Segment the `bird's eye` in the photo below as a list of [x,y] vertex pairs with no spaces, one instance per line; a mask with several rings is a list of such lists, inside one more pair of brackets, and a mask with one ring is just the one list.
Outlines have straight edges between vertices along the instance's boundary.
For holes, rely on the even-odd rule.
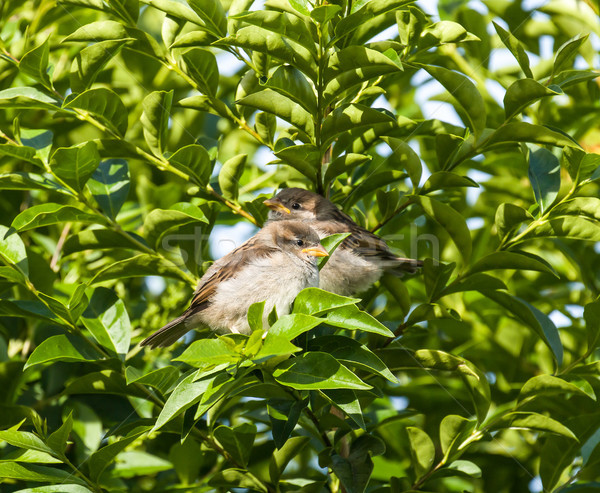
[[296,210],[300,209],[300,207],[301,207],[299,203],[293,203],[291,207]]
[[304,241],[302,240],[297,240],[296,243],[298,246],[302,246],[304,245]]

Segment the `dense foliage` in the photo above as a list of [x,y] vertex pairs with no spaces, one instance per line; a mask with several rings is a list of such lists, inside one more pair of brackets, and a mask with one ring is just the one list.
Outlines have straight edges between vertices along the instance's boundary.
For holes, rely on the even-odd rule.
[[[600,27],[597,15],[585,1],[556,0],[530,11],[519,2],[441,2],[436,20],[408,0],[267,0],[264,5],[248,0],[58,0],[6,0],[0,6],[0,481],[5,492],[202,491],[402,492],[411,490],[445,492],[600,491],[600,411],[597,403],[600,369],[600,261],[595,246],[600,241],[599,156],[599,91],[594,67]],[[271,314],[269,334],[262,335],[262,305],[254,305],[247,316],[255,333],[198,339],[163,350],[140,349],[139,341],[184,310],[211,257],[211,231],[239,223],[262,225],[267,211],[261,201],[285,185],[306,187],[330,197],[359,223],[383,236],[397,252],[427,260],[421,273],[404,280],[386,276],[358,301],[309,288],[300,294],[290,315]],[[418,98],[435,82],[434,112],[424,113]],[[341,239],[326,240],[331,250]]]

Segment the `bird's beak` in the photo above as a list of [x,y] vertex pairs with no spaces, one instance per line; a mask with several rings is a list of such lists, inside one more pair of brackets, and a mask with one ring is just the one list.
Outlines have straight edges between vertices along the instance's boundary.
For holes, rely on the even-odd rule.
[[302,253],[306,253],[312,256],[319,257],[325,257],[329,255],[328,253],[322,245],[318,245],[320,246],[314,247],[306,248],[302,250]]
[[291,212],[288,208],[284,206],[282,202],[279,199],[275,198],[271,198],[273,199],[268,199],[263,202],[263,204],[267,206],[269,208],[274,211],[281,211],[290,214]]

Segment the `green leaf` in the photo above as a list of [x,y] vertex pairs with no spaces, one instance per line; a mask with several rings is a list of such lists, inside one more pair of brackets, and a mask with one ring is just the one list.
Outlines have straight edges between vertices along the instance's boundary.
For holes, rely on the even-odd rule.
[[157,249],[161,247],[168,250],[169,244],[161,244],[161,239],[173,229],[189,224],[201,222],[208,223],[208,220],[202,211],[198,206],[186,202],[182,202],[173,205],[171,209],[166,210],[160,209],[155,209],[148,214],[144,222],[144,231],[147,241],[153,248]]
[[481,95],[475,86],[465,75],[440,67],[428,65],[422,66],[429,74],[440,82],[450,94],[454,97],[466,114],[468,119],[468,123],[476,136],[481,134],[485,127],[486,121],[486,113],[484,101]]
[[191,180],[203,187],[209,182],[212,171],[212,164],[208,153],[204,147],[196,144],[191,144],[180,148],[169,157],[169,163],[176,168],[190,175]]
[[444,264],[440,262],[436,262],[432,259],[425,259],[423,266],[423,273],[425,289],[430,302],[438,299],[441,292],[443,291],[456,267],[456,263]]
[[216,95],[219,84],[219,72],[215,55],[210,51],[199,48],[192,48],[181,55],[183,63],[182,68],[198,86],[203,94],[213,97]]
[[[296,441],[298,437],[288,440],[298,422],[303,409],[307,406],[307,400],[277,399],[269,399],[267,409],[272,429],[273,439],[276,447],[280,449],[287,443]],[[270,465],[271,476],[277,475],[271,469],[275,466],[273,458]],[[280,474],[282,470],[277,473]]]
[[40,160],[36,155],[36,149],[34,148],[23,145],[0,144],[0,156],[6,156],[13,157],[17,159],[29,162],[41,168],[43,167],[43,163]]
[[584,318],[586,325],[588,349],[590,355],[597,346],[600,339],[600,301],[596,301],[585,305],[584,312]]
[[557,197],[560,186],[560,161],[550,151],[544,148],[541,148],[536,151],[530,153],[529,160],[529,178],[531,182],[536,200],[540,206],[540,209],[542,214],[550,207]]
[[470,233],[465,221],[464,217],[451,207],[443,203],[429,197],[421,196],[414,196],[414,200],[422,207],[426,214],[439,224],[446,230],[458,249],[465,263],[468,263],[472,249],[472,245]]
[[168,131],[168,125],[171,109],[173,97],[173,90],[168,92],[162,91],[155,91],[146,96],[142,103],[143,112],[140,118],[143,128],[144,137],[152,153],[158,158],[162,158],[167,145]]
[[245,167],[247,159],[247,154],[239,154],[229,159],[223,164],[218,176],[219,186],[224,197],[233,200],[238,200],[239,182]]
[[118,95],[110,89],[104,88],[93,88],[85,91],[66,101],[63,107],[65,109],[78,109],[85,114],[89,114],[104,125],[111,131],[120,137],[124,136],[127,130],[128,122],[128,111]]
[[571,394],[584,396],[588,395],[575,385],[560,378],[549,375],[538,375],[531,378],[521,387],[519,394],[519,401],[522,401],[526,399],[535,398],[539,396],[554,395],[563,395],[566,397]]
[[36,434],[29,432],[19,431],[14,429],[0,430],[0,439],[15,447],[26,449],[34,450],[47,453],[53,456],[57,455],[55,451],[45,443]]
[[461,378],[470,393],[477,416],[477,420],[480,424],[485,420],[490,404],[491,398],[489,384],[483,372],[470,362],[466,360],[441,351],[433,350],[420,350],[414,351],[398,348],[383,349],[375,352],[391,370],[410,369],[447,371],[456,372]]
[[293,437],[288,440],[274,452],[269,464],[269,473],[272,484],[278,484],[285,469],[291,460],[299,456],[300,451],[307,445],[310,440],[310,438],[306,436],[300,436],[296,437]]
[[135,38],[126,38],[103,41],[99,42],[84,48],[79,52],[73,61],[69,75],[69,81],[74,92],[82,92],[89,88],[96,80],[108,62],[118,54],[124,45],[131,42]]
[[174,359],[174,361],[182,361],[192,366],[200,368],[217,365],[224,363],[234,363],[240,360],[241,356],[240,352],[236,351],[235,346],[232,340],[226,337],[221,337],[216,339],[203,339],[193,342],[181,355]]
[[422,430],[418,428],[410,426],[406,428],[408,435],[413,466],[416,478],[418,479],[431,470],[435,457],[435,447],[430,437]]
[[534,77],[531,71],[529,59],[523,46],[518,39],[514,37],[511,33],[505,30],[495,22],[492,23],[502,42],[514,56],[526,77],[532,79]]
[[78,336],[61,334],[48,338],[35,348],[33,352],[29,357],[25,366],[25,370],[37,365],[51,363],[58,361],[67,362],[76,362],[97,361],[102,359],[102,355],[93,350],[92,346],[86,343]]
[[381,376],[393,383],[397,383],[398,381],[385,364],[372,352],[364,345],[353,339],[347,337],[335,335],[323,336],[309,341],[309,349],[313,351],[320,351],[329,354],[338,360],[350,366],[354,366],[361,369]]
[[21,232],[40,227],[68,222],[91,223],[98,223],[102,224],[106,222],[103,217],[95,214],[91,214],[73,206],[69,206],[55,203],[46,203],[33,206],[25,210],[21,213],[13,220],[12,227]]
[[[53,490],[46,490],[44,491],[66,492],[89,493],[88,489],[82,487],[86,484],[81,480],[73,476],[72,473],[51,467],[34,465],[31,464],[23,465],[13,462],[8,462],[4,463],[0,463],[0,478],[45,483],[57,483],[61,485]],[[68,482],[81,485],[79,489],[66,489],[73,486],[68,484],[64,486],[62,485]]]
[[102,210],[112,219],[115,219],[118,213],[128,197],[130,186],[129,168],[126,160],[118,159],[110,159],[101,161],[97,169],[95,170],[87,184],[92,194]]
[[54,486],[41,486],[19,490],[14,493],[93,493],[90,489],[81,485],[73,484],[61,484]]
[[537,259],[535,255],[527,254],[527,255],[516,252],[499,251],[491,253],[474,263],[468,270],[468,275],[478,272],[483,272],[498,269],[505,269],[528,270],[548,273],[557,276],[552,267],[542,261]]
[[252,453],[252,446],[254,442],[257,430],[255,424],[243,423],[232,428],[224,425],[218,426],[213,432],[215,437],[221,445],[234,459],[238,463],[245,467]]
[[360,299],[345,297],[316,288],[306,288],[299,293],[294,302],[293,313],[300,313],[310,315],[318,315],[337,308],[348,305],[352,305],[360,301]]
[[344,413],[361,428],[366,430],[366,426],[360,402],[355,391],[350,389],[329,389],[327,390],[321,390],[320,393],[330,402]]
[[325,266],[327,262],[338,247],[345,239],[351,235],[351,233],[338,233],[326,236],[320,240],[321,244],[326,250],[329,254],[329,256],[319,258],[317,262],[320,270]]
[[124,438],[105,446],[93,453],[88,460],[88,465],[90,472],[90,478],[93,481],[97,481],[104,470],[114,461],[115,457],[129,445],[137,439],[143,434],[150,430],[150,428],[146,426],[140,426],[129,432]]
[[321,166],[321,156],[318,148],[311,144],[304,144],[300,145],[292,145],[275,152],[275,155],[282,161],[269,164],[278,164],[283,163],[289,165],[314,182],[316,179],[317,171]]
[[455,22],[443,20],[435,23],[423,30],[419,44],[420,48],[435,46],[442,44],[466,42],[471,41],[482,41],[476,36],[466,31],[464,27]]
[[63,247],[63,255],[66,256],[75,253],[87,250],[98,250],[120,248],[143,250],[146,245],[144,239],[130,232],[118,233],[112,230],[104,229],[88,229],[77,234],[69,236]]
[[20,136],[21,144],[35,149],[37,158],[42,160],[42,161],[47,164],[53,142],[53,137],[54,135],[52,131],[43,129],[30,129],[20,128]]
[[220,1],[208,0],[188,0],[188,4],[203,21],[207,28],[210,28],[213,32],[220,37],[225,36],[227,31],[227,21],[223,7]]
[[135,367],[130,366],[126,368],[126,381],[127,385],[134,383],[143,385],[147,385],[156,389],[162,394],[165,395],[178,380],[180,376],[180,373],[178,369],[172,366],[168,366],[162,367],[145,374],[138,371]]
[[[67,194],[67,190],[57,183],[41,175],[27,172],[17,172],[13,173],[5,173],[0,176],[0,190],[49,190]],[[0,148],[0,154],[2,154],[2,150]]]
[[95,290],[85,311],[83,312],[81,320],[84,325],[92,334],[99,344],[108,350],[112,354],[116,354],[123,362],[129,349],[131,334],[131,324],[124,304],[112,290],[102,287],[95,288]]
[[87,181],[92,175],[100,163],[100,156],[96,144],[92,140],[75,146],[59,148],[52,154],[50,165],[54,173],[61,179],[76,190],[81,191]]
[[332,143],[339,134],[354,129],[365,127],[370,127],[377,124],[385,124],[389,125],[389,129],[395,128],[397,124],[396,120],[386,113],[360,104],[347,104],[338,107],[326,117],[323,122],[321,130],[322,140],[322,148],[325,149]]
[[255,26],[248,26],[241,29],[236,32],[235,36],[222,39],[217,43],[221,44],[235,46],[245,49],[267,54],[280,61],[289,64],[298,69],[310,78],[313,82],[317,80],[317,68],[316,63],[310,50],[295,41],[283,38],[280,34]]
[[428,194],[434,191],[458,187],[458,188],[469,187],[479,188],[479,185],[471,179],[465,176],[461,176],[455,173],[444,171],[438,171],[431,174],[421,189],[421,194]]
[[353,5],[352,14],[344,18],[336,25],[335,29],[336,39],[348,36],[364,24],[374,19],[379,16],[391,11],[396,10],[411,2],[404,0],[369,0],[365,2],[356,1],[356,6]]
[[359,330],[376,334],[386,337],[394,337],[393,333],[370,314],[360,310],[356,305],[349,305],[332,310],[327,313],[327,324],[352,330]]
[[290,341],[297,337],[301,334],[308,331],[317,326],[325,320],[323,319],[301,313],[294,313],[289,315],[285,315],[279,318],[270,328],[268,333],[269,335],[280,336]]
[[183,271],[171,262],[163,258],[146,254],[142,254],[113,263],[96,274],[89,283],[94,284],[110,280],[134,277],[142,277],[151,275],[155,275],[173,278],[188,281]]
[[261,347],[257,354],[252,357],[252,360],[257,363],[261,363],[276,356],[282,356],[289,355],[302,350],[290,342],[287,337],[280,336],[272,334],[268,332]]
[[94,22],[84,25],[65,38],[62,42],[76,42],[95,43],[103,41],[117,41],[115,40],[129,41],[127,49],[145,56],[163,61],[165,57],[165,50],[150,34],[136,28],[127,26],[115,21],[106,20]]
[[276,69],[266,81],[264,85],[298,104],[308,112],[314,116],[317,112],[317,102],[314,90],[306,78],[300,71],[289,65],[282,65]]
[[[317,50],[315,44],[316,31],[312,24],[306,22],[298,16],[285,12],[281,12],[274,10],[256,10],[258,11],[245,12],[234,17],[235,20],[255,26],[271,32],[276,33],[301,46],[313,55],[317,56]],[[313,31],[312,35],[309,27]]]
[[253,93],[236,101],[236,104],[250,107],[273,114],[288,122],[307,134],[307,135],[314,138],[314,124],[311,115],[301,106],[282,94],[271,89],[266,89],[261,91]]
[[475,428],[476,422],[457,415],[446,415],[440,425],[440,440],[442,451],[446,460],[449,461],[460,448],[465,441],[471,434]]
[[509,120],[515,116],[532,103],[542,98],[562,94],[547,87],[532,79],[520,79],[511,84],[507,90],[504,97],[504,104],[506,120]]
[[14,109],[21,108],[28,108],[52,110],[56,111],[60,108],[60,104],[58,100],[32,87],[15,87],[2,90],[0,90],[0,107],[9,107]]
[[19,449],[3,456],[0,462],[10,462],[48,464],[59,464],[63,462],[47,453],[33,450]]
[[537,432],[547,432],[567,437],[577,441],[577,438],[570,429],[563,425],[559,422],[549,417],[537,413],[529,412],[513,412],[503,416],[502,420],[494,424],[493,429],[511,428],[512,429],[525,429]]
[[337,16],[343,9],[338,5],[322,5],[313,9],[310,13],[310,17],[319,23],[323,24],[328,22]]
[[329,184],[337,177],[345,173],[349,175],[357,167],[371,161],[371,156],[355,153],[347,153],[333,160],[327,167],[324,179],[325,184]]
[[309,352],[282,362],[275,369],[273,373],[275,380],[281,384],[298,390],[319,389],[341,389],[346,388],[350,389],[365,390],[371,388],[329,354],[318,352]]
[[190,407],[198,402],[202,399],[203,395],[216,380],[218,378],[223,379],[223,374],[217,373],[209,374],[198,380],[201,370],[192,373],[179,382],[177,386],[169,396],[162,409],[158,417],[154,426],[153,431],[157,430]]
[[212,476],[208,483],[209,486],[214,487],[219,487],[223,489],[231,491],[231,488],[243,488],[249,491],[256,491],[264,493],[268,492],[266,486],[261,482],[251,473],[243,469],[238,469],[230,468],[218,472]]
[[3,263],[16,268],[26,276],[29,274],[29,266],[25,246],[15,229],[9,228],[0,224],[0,258]]
[[582,33],[564,43],[558,50],[555,57],[552,75],[560,73],[564,68],[571,68],[572,63],[582,44],[586,42],[590,34],[584,34]]
[[53,88],[48,71],[49,55],[49,45],[47,38],[45,42],[26,53],[21,59],[19,63],[19,68],[20,72],[28,76],[41,83],[47,90],[52,90]]
[[384,442],[380,439],[368,434],[363,434],[353,441],[347,458],[334,453],[331,459],[331,467],[341,482],[348,493],[363,493],[365,490],[374,467],[371,456],[384,454],[385,448]]
[[205,24],[203,20],[191,9],[186,4],[170,0],[145,0],[145,3],[153,7],[166,13],[172,18],[188,21],[199,26],[204,26]]
[[549,317],[526,301],[522,299],[500,291],[481,290],[480,292],[502,306],[507,309],[509,313],[515,316],[535,331],[542,339],[552,352],[558,365],[562,365],[563,349],[558,330]]
[[587,181],[597,179],[598,169],[600,169],[600,154],[586,153],[578,149],[572,148],[565,148],[563,151],[563,157],[568,173],[575,184],[579,184]]
[[323,104],[327,105],[347,90],[365,82],[389,74],[397,73],[401,68],[387,56],[375,50],[360,46],[349,46],[341,50],[335,52],[328,58],[328,64],[323,77],[325,84],[323,95]]
[[72,413],[70,413],[64,421],[62,425],[47,438],[47,445],[52,449],[59,455],[63,455],[66,449],[70,433],[72,429],[73,423]]
[[527,211],[521,207],[510,203],[502,203],[497,209],[495,217],[495,222],[498,233],[501,238],[505,237],[507,233],[515,229],[520,224],[525,221],[534,220],[533,216]]
[[524,122],[510,122],[500,127],[489,136],[486,141],[488,147],[501,143],[516,142],[514,143],[526,142],[553,145],[559,147],[579,147],[578,144],[563,134],[552,130],[544,126],[531,124]]
[[408,143],[400,139],[391,137],[383,137],[382,140],[388,144],[397,158],[404,166],[404,168],[407,172],[413,186],[413,188],[418,188],[422,174],[422,164],[420,159],[416,152],[410,147]]

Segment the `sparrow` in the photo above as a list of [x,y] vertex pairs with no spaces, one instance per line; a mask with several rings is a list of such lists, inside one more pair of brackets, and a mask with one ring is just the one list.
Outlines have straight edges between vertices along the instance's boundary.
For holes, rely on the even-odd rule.
[[141,342],[141,346],[162,347],[169,346],[193,328],[207,328],[218,333],[251,333],[247,318],[248,309],[254,303],[265,301],[263,326],[267,326],[266,319],[274,307],[279,315],[288,314],[295,297],[303,288],[319,286],[319,272],[316,258],[327,256],[327,252],[320,243],[318,234],[306,224],[298,221],[284,220],[267,224],[254,236],[237,248],[213,263],[200,280],[189,307],[181,316],[170,322]]
[[405,273],[415,273],[422,265],[422,261],[398,257],[393,254],[383,239],[358,225],[346,214],[338,209],[331,201],[313,192],[298,188],[288,188],[282,190],[274,197],[263,202],[270,209],[267,224],[290,219],[301,221],[313,228],[321,238],[338,233],[351,233],[337,248],[320,272],[320,288],[343,296],[352,296],[365,291],[387,271],[401,276]]

